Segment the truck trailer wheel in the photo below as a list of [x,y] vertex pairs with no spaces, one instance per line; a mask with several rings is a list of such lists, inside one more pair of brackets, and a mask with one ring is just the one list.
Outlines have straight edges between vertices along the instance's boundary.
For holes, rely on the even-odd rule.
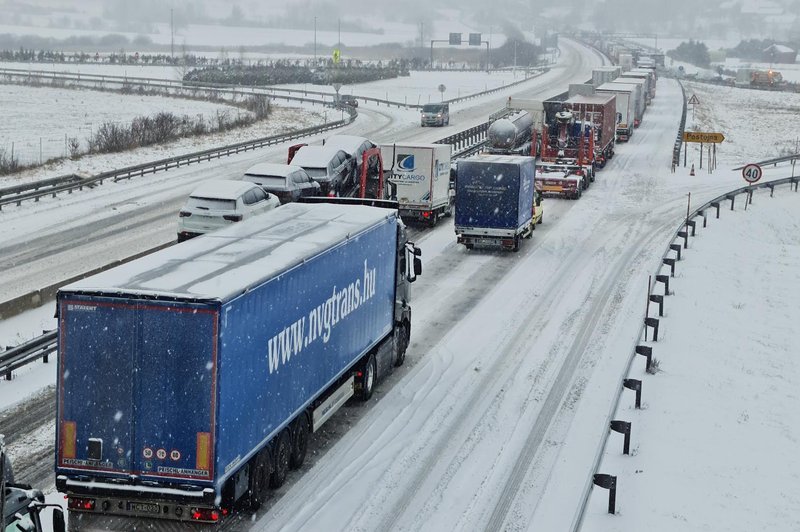
[[373,394],[377,373],[376,361],[374,353],[371,353],[368,358],[360,375],[358,382],[359,389],[358,396],[360,400],[365,401],[369,400]]
[[265,447],[255,456],[251,460],[250,470],[248,482],[248,496],[250,509],[254,511],[259,509],[265,499],[266,491],[270,481],[271,465],[271,460],[268,447]]
[[304,413],[297,418],[293,424],[293,438],[289,466],[292,469],[297,469],[301,467],[306,456],[309,432],[309,425],[307,415]]
[[269,481],[270,488],[279,488],[284,484],[288,471],[292,445],[290,431],[285,428],[274,441],[273,448],[273,466]]

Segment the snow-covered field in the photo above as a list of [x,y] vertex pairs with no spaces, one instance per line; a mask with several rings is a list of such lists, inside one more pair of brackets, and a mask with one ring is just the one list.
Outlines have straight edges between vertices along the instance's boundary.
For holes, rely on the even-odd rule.
[[[313,46],[315,41],[320,48],[333,46],[341,39],[343,46],[358,47],[393,43],[412,46],[419,38],[419,29],[416,24],[396,23],[374,26],[378,31],[370,33],[365,32],[331,31],[329,23],[323,30],[321,20],[316,32],[314,28],[314,17],[309,15],[307,29],[266,28],[251,26],[238,27],[234,26],[190,24],[175,29],[174,42],[176,47],[185,47],[190,49],[194,46],[218,47],[220,52],[236,55],[239,46],[285,45],[290,46]],[[68,28],[0,25],[0,34],[23,35],[34,35],[59,39],[71,37],[90,37],[99,38],[112,32]],[[449,32],[460,32],[465,34],[484,31],[484,40],[490,39],[486,28],[476,28],[456,20],[451,20],[446,23],[426,27],[426,39],[447,39]],[[126,37],[132,41],[139,35],[146,35],[153,43],[168,46],[173,38],[168,24],[153,24],[153,32],[144,34],[113,32]],[[491,47],[501,46],[507,40],[502,33],[494,33],[491,38]],[[527,37],[532,38],[532,34],[528,32]]]
[[[800,111],[800,94],[725,87],[700,83],[684,82],[687,98],[694,94],[700,102],[692,113],[692,105],[688,108],[686,131],[721,132],[727,139],[717,147],[717,158],[720,165],[737,166],[799,152],[797,118]],[[699,144],[689,144],[689,155],[694,157],[699,171]]]
[[[15,121],[2,122],[8,128],[0,138],[0,149],[5,149],[10,155],[13,142],[14,153],[24,162],[39,162],[39,139],[42,139],[43,159],[50,157],[63,157],[65,152],[65,136],[86,139],[104,121],[124,122],[126,114],[130,118],[143,115],[151,116],[161,110],[193,116],[203,109],[208,117],[213,118],[217,111],[232,113],[245,112],[236,107],[199,101],[150,96],[130,96],[85,90],[31,89],[19,86],[0,85],[0,96],[6,91],[22,94],[18,102],[28,104],[24,107],[13,106],[9,111],[15,116]],[[227,132],[180,139],[165,145],[158,145],[120,153],[88,155],[72,160],[68,158],[57,160],[43,166],[15,174],[0,177],[0,187],[73,173],[93,175],[101,172],[238,142],[245,141],[318,125],[341,118],[340,112],[306,104],[295,107],[274,104],[269,118],[246,127]],[[49,94],[52,100],[47,106],[52,114],[40,113],[36,101],[28,97]],[[58,117],[54,128],[51,117]],[[71,105],[57,105],[68,100]]]
[[200,117],[208,124],[212,124],[218,115],[236,116],[250,114],[245,110],[224,104],[195,100],[139,95],[122,95],[117,93],[86,90],[60,89],[19,85],[0,85],[0,108],[4,109],[4,118],[0,123],[0,150],[5,150],[7,155],[13,153],[22,165],[29,164],[69,155],[68,138],[75,138],[79,142],[81,151],[87,150],[88,139],[95,135],[100,124],[111,123],[127,126],[135,117],[152,116],[160,112],[170,112],[178,116],[188,116],[196,120]]

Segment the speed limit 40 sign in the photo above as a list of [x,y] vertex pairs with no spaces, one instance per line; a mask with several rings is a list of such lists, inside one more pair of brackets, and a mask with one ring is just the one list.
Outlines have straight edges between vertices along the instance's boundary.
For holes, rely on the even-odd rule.
[[763,173],[762,169],[759,165],[755,164],[749,164],[744,166],[742,170],[742,175],[745,180],[749,183],[754,183],[760,180]]

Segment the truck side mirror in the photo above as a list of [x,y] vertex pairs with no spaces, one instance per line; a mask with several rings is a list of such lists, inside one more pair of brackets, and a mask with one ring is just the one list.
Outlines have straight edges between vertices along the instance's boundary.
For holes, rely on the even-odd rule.
[[53,521],[53,532],[65,532],[66,529],[65,524],[65,520],[64,516],[63,509],[59,507],[53,509],[52,523]]
[[415,277],[422,274],[422,262],[420,258],[415,256],[413,266],[414,264],[414,273]]

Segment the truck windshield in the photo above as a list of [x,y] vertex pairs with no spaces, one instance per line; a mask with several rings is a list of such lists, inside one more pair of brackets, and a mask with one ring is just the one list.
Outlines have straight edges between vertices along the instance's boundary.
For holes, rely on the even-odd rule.
[[423,106],[422,112],[427,113],[438,113],[442,111],[444,106],[440,105],[438,105],[428,104]]

